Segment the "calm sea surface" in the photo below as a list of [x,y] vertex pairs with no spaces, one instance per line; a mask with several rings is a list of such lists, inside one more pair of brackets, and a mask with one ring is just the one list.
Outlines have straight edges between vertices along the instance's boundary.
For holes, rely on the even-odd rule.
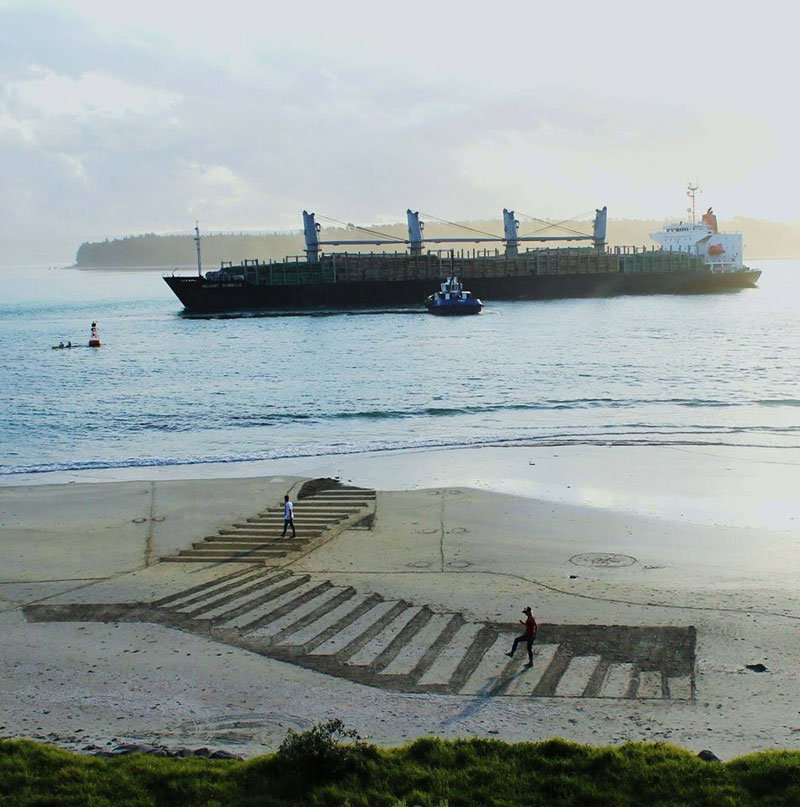
[[[765,271],[758,289],[704,296],[662,296],[488,304],[481,317],[442,319],[407,309],[380,313],[199,318],[186,316],[158,272],[109,272],[48,268],[0,269],[0,476],[21,472],[232,461],[437,446],[569,444],[701,444],[800,447],[800,261],[752,261]],[[51,350],[61,339],[87,344],[91,320],[99,321],[102,349]]]

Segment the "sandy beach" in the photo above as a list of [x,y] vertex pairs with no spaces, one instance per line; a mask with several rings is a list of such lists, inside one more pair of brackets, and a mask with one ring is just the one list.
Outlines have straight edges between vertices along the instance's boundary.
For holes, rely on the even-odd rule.
[[[287,733],[336,716],[376,743],[395,744],[423,735],[540,739],[556,736],[598,744],[664,739],[694,751],[708,748],[724,759],[754,750],[796,746],[800,728],[800,693],[797,689],[800,545],[795,524],[800,455],[776,449],[561,446],[372,454],[262,462],[11,477],[0,491],[0,618],[4,640],[0,663],[0,735],[46,739],[72,748],[111,747],[126,740],[174,746],[214,746],[249,756],[275,747]],[[187,558],[193,544],[217,535],[233,542],[280,504],[288,491],[298,503],[298,542],[281,556],[267,554],[256,563]],[[331,476],[368,491],[332,526],[303,539],[303,531],[332,499],[295,499],[304,480]],[[509,664],[502,653],[529,603],[541,625],[533,670],[523,671],[523,651]],[[331,616],[348,606],[355,611],[334,626]],[[255,605],[233,599],[237,585]],[[330,615],[327,632],[313,632]]]

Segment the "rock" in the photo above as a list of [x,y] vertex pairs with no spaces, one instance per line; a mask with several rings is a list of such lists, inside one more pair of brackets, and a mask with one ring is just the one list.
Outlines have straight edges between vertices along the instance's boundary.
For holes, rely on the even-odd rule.
[[140,753],[152,756],[181,758],[200,757],[215,759],[234,759],[241,760],[243,757],[224,750],[216,750],[206,747],[195,749],[181,747],[174,749],[170,749],[163,746],[144,743],[123,743],[110,750],[104,750],[92,745],[86,746],[83,750],[91,753],[91,755],[107,758],[133,753]]
[[697,756],[702,760],[708,762],[722,762],[714,753],[709,750],[701,750]]
[[125,743],[127,744],[122,744],[113,749],[111,753],[115,756],[130,753],[154,754],[161,749],[153,745],[141,743]]
[[749,670],[759,673],[768,672],[767,667],[762,663],[755,664],[749,664],[744,666]]
[[333,489],[340,489],[343,487],[340,480],[331,478],[317,478],[305,482],[302,486],[296,497],[298,500],[313,496],[314,494]]

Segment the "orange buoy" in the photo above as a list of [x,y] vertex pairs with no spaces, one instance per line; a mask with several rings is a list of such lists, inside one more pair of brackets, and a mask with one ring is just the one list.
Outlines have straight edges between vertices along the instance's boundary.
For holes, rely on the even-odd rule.
[[91,326],[91,330],[89,342],[89,347],[100,347],[101,343],[99,335],[96,322],[92,322]]

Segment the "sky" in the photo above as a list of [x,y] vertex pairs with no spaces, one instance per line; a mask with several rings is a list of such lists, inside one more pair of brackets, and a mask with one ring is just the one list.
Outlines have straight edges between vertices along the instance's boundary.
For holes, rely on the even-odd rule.
[[712,205],[722,218],[738,216],[800,221],[798,138],[800,108],[790,91],[799,69],[793,7],[783,3],[669,2],[461,3],[319,2],[217,2],[78,0],[55,2],[0,0],[0,254],[18,244],[68,245],[145,232],[190,231],[197,219],[205,230],[299,230],[302,209],[351,222],[403,221],[407,207],[450,220],[499,218],[504,207],[539,217],[569,218],[607,204],[611,218],[674,218],[686,213],[686,183],[700,183],[699,205]]

